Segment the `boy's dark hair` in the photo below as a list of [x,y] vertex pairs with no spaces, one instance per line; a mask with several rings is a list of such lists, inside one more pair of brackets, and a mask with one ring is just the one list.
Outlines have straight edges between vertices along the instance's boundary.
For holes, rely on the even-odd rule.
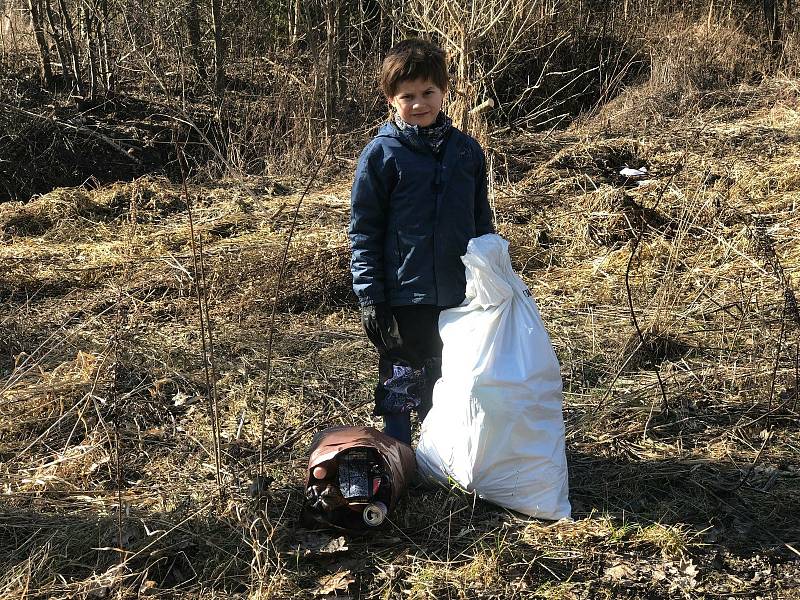
[[444,51],[433,43],[417,38],[413,38],[402,41],[391,48],[383,61],[379,76],[379,85],[385,96],[391,99],[395,94],[400,82],[419,79],[429,79],[444,92],[448,86],[448,75]]

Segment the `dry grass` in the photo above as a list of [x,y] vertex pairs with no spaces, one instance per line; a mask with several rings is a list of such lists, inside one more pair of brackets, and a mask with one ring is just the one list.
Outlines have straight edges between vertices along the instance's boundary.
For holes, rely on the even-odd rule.
[[[760,86],[700,96],[697,111],[658,111],[656,98],[642,105],[647,123],[628,119],[625,112],[648,94],[632,89],[590,120],[542,141],[513,140],[501,149],[530,168],[513,182],[497,181],[498,228],[511,240],[514,264],[535,293],[562,364],[574,522],[547,523],[520,518],[456,490],[414,490],[381,534],[344,539],[297,529],[304,461],[313,431],[333,424],[372,423],[370,397],[376,357],[362,334],[348,286],[347,181],[311,194],[303,203],[279,306],[272,383],[267,399],[264,372],[274,278],[297,194],[247,196],[233,182],[190,187],[196,230],[203,234],[208,295],[219,381],[225,498],[218,498],[205,390],[186,207],[177,186],[152,178],[93,190],[61,189],[23,204],[0,205],[0,371],[0,486],[0,596],[7,598],[281,598],[339,594],[362,598],[683,598],[729,596],[797,597],[800,481],[798,436],[798,321],[790,302],[800,275],[799,82],[769,80]],[[260,407],[267,401],[266,471],[274,480],[265,496],[249,493],[257,462]],[[649,168],[654,182],[636,187],[617,176],[621,164]],[[642,337],[633,328],[625,272]]]

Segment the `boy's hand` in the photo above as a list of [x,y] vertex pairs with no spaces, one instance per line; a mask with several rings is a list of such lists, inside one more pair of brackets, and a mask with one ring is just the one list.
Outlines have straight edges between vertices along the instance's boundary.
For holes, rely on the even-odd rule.
[[378,351],[381,356],[387,358],[403,344],[400,336],[397,323],[388,304],[384,303],[379,303],[374,305],[362,307],[361,312],[362,324],[368,338]]

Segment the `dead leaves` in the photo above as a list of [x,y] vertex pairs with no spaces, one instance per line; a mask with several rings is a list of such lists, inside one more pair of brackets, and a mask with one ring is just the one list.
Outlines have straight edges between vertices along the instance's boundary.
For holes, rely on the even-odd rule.
[[333,572],[318,577],[316,586],[313,590],[314,597],[335,598],[342,600],[350,596],[340,594],[347,591],[356,580],[352,570],[360,564],[359,560],[337,558],[349,550],[347,539],[343,536],[333,536],[322,531],[299,530],[296,534],[292,546],[294,555],[298,558],[306,558],[326,566],[322,567]]
[[663,581],[668,584],[670,592],[680,591],[695,590],[698,588],[698,580],[699,570],[690,558],[686,557],[682,557],[678,563],[670,561],[663,563],[662,568],[653,569],[653,581]]
[[[333,574],[320,577],[317,588],[313,591],[315,596],[326,596],[330,594],[335,594],[339,591],[347,591],[350,585],[356,581],[350,570],[344,570]],[[341,596],[336,596],[340,598]]]
[[630,565],[623,563],[618,563],[606,569],[604,576],[607,579],[614,582],[622,582],[636,578],[636,570]]
[[641,587],[645,585],[664,585],[668,587],[670,593],[680,591],[686,594],[699,588],[699,570],[690,557],[682,556],[679,561],[668,561],[655,565],[646,561],[636,560],[618,561],[604,571],[604,579],[616,585],[624,587]]
[[300,532],[293,545],[298,556],[304,557],[313,554],[331,554],[348,550],[346,539],[343,536],[335,537],[321,532],[309,531]]

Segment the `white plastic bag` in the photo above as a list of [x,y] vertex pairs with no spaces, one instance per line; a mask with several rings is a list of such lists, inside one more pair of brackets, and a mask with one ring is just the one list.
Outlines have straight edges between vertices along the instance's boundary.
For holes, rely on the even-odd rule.
[[511,267],[507,241],[494,233],[471,239],[462,260],[466,266],[467,286],[465,304],[441,313],[439,327],[444,346],[441,378],[434,387],[433,406],[423,424],[416,453],[420,475],[445,482],[451,478],[465,488],[494,503],[538,518],[557,519],[570,516],[562,402],[562,384],[558,362],[531,293]]

